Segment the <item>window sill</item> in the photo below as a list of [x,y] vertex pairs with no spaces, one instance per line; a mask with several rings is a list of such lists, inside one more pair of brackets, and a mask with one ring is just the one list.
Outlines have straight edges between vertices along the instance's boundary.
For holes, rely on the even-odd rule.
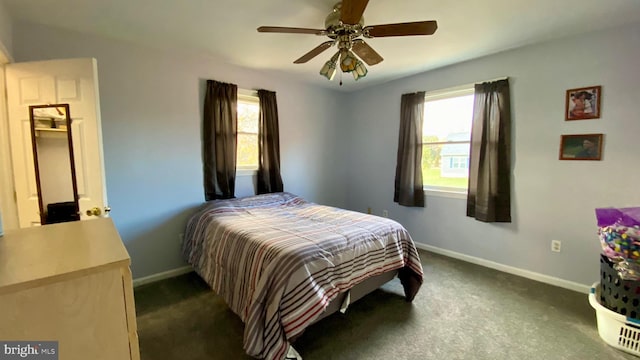
[[461,199],[465,199],[467,198],[467,194],[466,190],[462,191],[454,191],[450,190],[438,189],[424,188],[424,192],[426,196],[432,196],[450,198]]
[[253,176],[257,175],[257,169],[237,169],[236,172],[236,177],[249,176]]

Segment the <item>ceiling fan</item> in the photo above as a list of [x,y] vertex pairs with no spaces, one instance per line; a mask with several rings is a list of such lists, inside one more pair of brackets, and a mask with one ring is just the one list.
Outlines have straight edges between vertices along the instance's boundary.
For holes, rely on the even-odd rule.
[[383,58],[360,37],[368,38],[402,36],[425,35],[432,35],[437,29],[437,21],[423,21],[365,26],[362,16],[369,0],[344,0],[334,5],[332,12],[325,18],[325,29],[317,29],[269,26],[262,26],[257,29],[258,32],[271,33],[284,33],[307,34],[323,36],[328,36],[331,40],[322,43],[293,62],[299,64],[307,62],[336,44],[339,51],[329,59],[320,70],[320,74],[332,80],[337,70],[336,65],[340,63],[340,69],[344,72],[351,72],[356,80],[367,75],[366,68],[354,53],[358,55],[365,63],[371,66],[382,62]]

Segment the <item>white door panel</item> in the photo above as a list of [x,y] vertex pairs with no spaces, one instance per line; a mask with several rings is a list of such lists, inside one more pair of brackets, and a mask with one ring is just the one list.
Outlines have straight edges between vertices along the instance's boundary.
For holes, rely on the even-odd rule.
[[66,59],[35,62],[9,64],[6,68],[10,136],[19,219],[21,227],[33,226],[40,222],[36,183],[30,132],[29,105],[60,104],[69,104],[75,165],[79,199],[79,206],[82,221],[91,217],[87,216],[86,211],[95,207],[103,210],[107,203],[104,175],[97,75],[97,67],[95,59]]

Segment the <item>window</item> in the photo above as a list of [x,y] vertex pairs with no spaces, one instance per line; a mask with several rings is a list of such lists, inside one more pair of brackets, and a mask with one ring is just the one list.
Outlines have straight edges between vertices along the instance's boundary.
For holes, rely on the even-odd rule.
[[449,159],[449,168],[454,169],[468,169],[468,162],[469,158],[467,157],[451,156]]
[[422,140],[423,144],[422,169],[424,189],[441,192],[458,193],[465,193],[468,186],[469,159],[471,128],[472,123],[474,99],[474,90],[472,85],[459,88],[446,90],[435,93],[428,93],[425,98],[423,133]]
[[237,160],[236,169],[239,170],[253,171],[258,169],[258,143],[259,121],[259,101],[257,97],[253,95],[249,95],[238,93],[238,103],[237,108],[238,116],[237,153]]

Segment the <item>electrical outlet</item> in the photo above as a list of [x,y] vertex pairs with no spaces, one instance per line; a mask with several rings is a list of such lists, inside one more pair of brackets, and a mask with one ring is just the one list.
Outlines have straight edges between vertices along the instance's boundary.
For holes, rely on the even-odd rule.
[[386,218],[390,215],[388,215],[388,209],[387,211],[386,209],[382,211],[382,216]]
[[552,240],[551,243],[551,251],[554,252],[561,252],[561,241],[559,240]]

